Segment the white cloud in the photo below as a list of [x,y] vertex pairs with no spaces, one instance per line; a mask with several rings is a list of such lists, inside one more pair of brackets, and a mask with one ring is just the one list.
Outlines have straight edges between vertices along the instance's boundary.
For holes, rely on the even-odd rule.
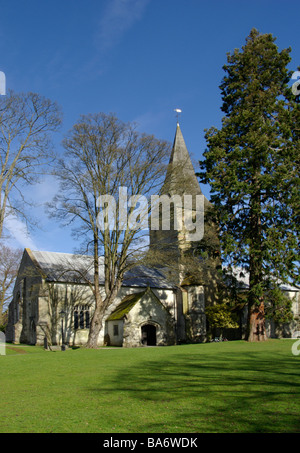
[[146,7],[150,0],[111,0],[103,14],[99,26],[99,30],[96,36],[96,43],[98,48],[103,52],[107,51],[117,44],[126,31],[132,27],[134,23],[141,19],[144,13]]
[[5,218],[4,226],[18,243],[21,247],[25,248],[29,248],[33,250],[38,250],[38,248],[30,236],[26,226],[23,222],[14,216],[10,215]]
[[[43,228],[48,219],[45,213],[44,203],[47,201],[51,201],[52,197],[57,193],[57,183],[53,176],[47,176],[41,183],[33,186],[24,187],[22,192],[25,199],[33,200],[36,205],[35,207],[31,206],[30,211],[31,217],[39,219],[39,228]],[[11,237],[8,241],[10,243],[17,241],[19,245],[24,248],[30,248],[34,250],[39,250],[35,242],[31,237],[25,222],[12,213],[10,213],[5,217],[4,226],[6,230],[10,233]]]
[[84,79],[103,75],[106,71],[109,64],[108,58],[109,54],[113,47],[117,46],[127,31],[138,21],[142,18],[147,5],[152,0],[107,0],[106,6],[102,12],[100,19],[98,20],[93,39],[94,51],[93,56],[76,70],[77,75]]

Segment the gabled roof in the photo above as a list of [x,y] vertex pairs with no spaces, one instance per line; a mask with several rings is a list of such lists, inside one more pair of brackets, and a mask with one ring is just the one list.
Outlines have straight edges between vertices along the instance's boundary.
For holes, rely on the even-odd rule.
[[129,313],[129,312],[142,297],[143,297],[147,290],[137,293],[130,294],[124,297],[122,301],[107,319],[107,321],[118,320],[119,320],[123,319],[125,315]]
[[59,281],[63,282],[78,281],[84,281],[84,278],[89,279],[93,278],[93,256],[75,254],[43,251],[33,251],[29,249],[25,249],[35,264],[43,273],[47,281]]
[[[39,269],[47,281],[56,282],[64,282],[87,283],[87,280],[93,282],[94,273],[93,262],[93,256],[65,253],[41,251],[33,251],[29,249],[25,249],[30,257],[35,266]],[[163,273],[155,269],[142,266],[137,266],[124,274],[123,286],[138,287],[150,287],[166,289],[173,286],[166,278]],[[104,270],[104,257],[99,257],[100,266],[99,267],[99,278],[100,284],[104,284],[105,279]]]
[[156,301],[165,311],[167,309],[163,305],[159,299],[149,287],[141,292],[133,293],[128,295],[123,298],[121,302],[109,316],[106,321],[114,321],[123,319],[142,298],[147,294],[151,297],[151,299]]

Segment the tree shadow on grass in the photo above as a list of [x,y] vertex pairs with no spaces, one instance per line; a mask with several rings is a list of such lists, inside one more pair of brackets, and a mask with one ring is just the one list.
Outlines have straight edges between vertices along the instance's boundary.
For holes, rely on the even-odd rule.
[[[110,392],[113,400],[116,395],[122,395],[138,403],[137,413],[131,415],[136,418],[137,430],[146,432],[300,432],[299,406],[300,386],[300,376],[293,358],[266,360],[265,356],[261,357],[257,354],[237,355],[222,353],[221,357],[193,355],[173,355],[168,361],[160,360],[141,361],[132,366],[120,367],[109,382],[101,381],[101,387],[88,389],[99,394]],[[148,420],[139,421],[139,409],[148,411]]]

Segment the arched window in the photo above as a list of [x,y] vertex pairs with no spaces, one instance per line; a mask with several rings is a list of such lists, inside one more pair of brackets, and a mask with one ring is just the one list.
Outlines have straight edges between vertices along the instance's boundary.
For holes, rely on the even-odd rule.
[[74,314],[74,329],[88,329],[90,326],[90,307],[87,305],[82,305],[75,307]]

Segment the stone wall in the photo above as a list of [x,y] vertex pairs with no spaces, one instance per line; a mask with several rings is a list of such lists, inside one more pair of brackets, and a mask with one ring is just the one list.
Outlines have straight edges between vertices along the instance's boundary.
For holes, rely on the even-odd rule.
[[21,263],[17,278],[15,284],[13,294],[13,299],[9,306],[9,314],[7,330],[7,341],[18,343],[36,344],[36,337],[39,312],[38,307],[39,289],[41,284],[42,278],[40,274],[36,272],[36,269],[26,251],[25,250]]
[[206,333],[206,327],[205,304],[205,295],[203,286],[190,286],[186,288],[187,294],[187,301],[184,316],[185,314],[186,335],[186,339],[191,342],[199,342],[204,341]]
[[136,347],[143,346],[142,339],[142,327],[148,325],[154,326],[156,330],[156,345],[159,346],[175,344],[175,340],[174,323],[169,312],[156,297],[151,291],[148,291],[132,309],[128,314],[124,322],[123,345],[125,347]]

